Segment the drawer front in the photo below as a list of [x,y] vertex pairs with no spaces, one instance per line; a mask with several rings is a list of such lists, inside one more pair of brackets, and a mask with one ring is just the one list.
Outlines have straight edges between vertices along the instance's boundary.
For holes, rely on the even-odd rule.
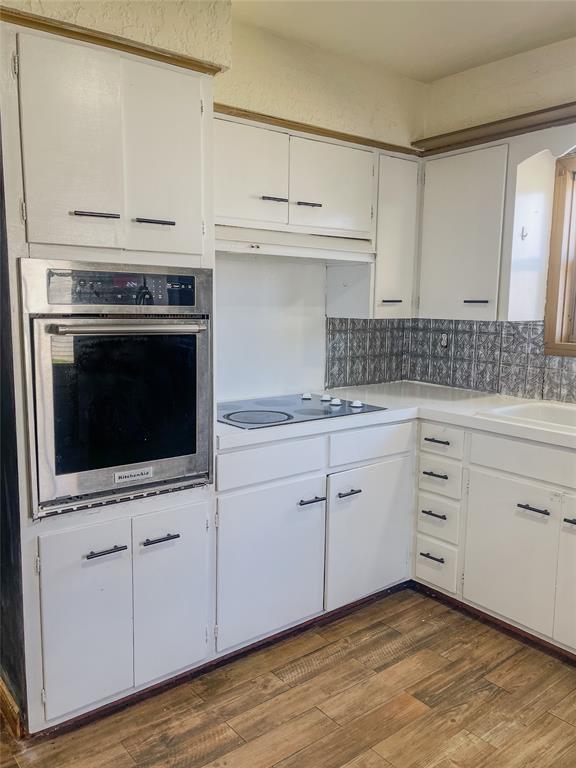
[[419,489],[426,491],[430,491],[448,496],[457,499],[461,498],[462,482],[462,467],[460,463],[442,458],[428,455],[421,453],[419,463]]
[[369,428],[331,435],[330,440],[330,465],[335,466],[369,460],[399,453],[411,451],[413,447],[413,427],[412,423],[402,424]]
[[494,468],[504,472],[509,472],[569,487],[576,488],[576,451],[555,449],[542,445],[536,445],[520,441],[480,434],[472,434],[470,463]]
[[444,426],[437,424],[429,424],[423,423],[420,429],[420,449],[426,451],[436,453],[456,459],[462,459],[464,452],[464,431],[459,429]]
[[419,532],[438,538],[453,544],[457,545],[459,536],[460,505],[443,497],[424,493],[419,493],[417,512],[418,516],[417,525]]
[[317,438],[283,443],[219,455],[217,459],[217,490],[222,491],[315,471],[326,466],[326,440],[322,437]]
[[457,588],[457,559],[458,549],[422,535],[418,535],[416,539],[416,554],[415,573],[416,577],[447,591],[455,593]]

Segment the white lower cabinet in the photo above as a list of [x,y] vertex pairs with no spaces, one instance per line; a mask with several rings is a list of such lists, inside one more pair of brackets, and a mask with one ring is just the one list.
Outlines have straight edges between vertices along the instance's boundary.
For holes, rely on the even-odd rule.
[[134,631],[134,667],[135,685],[138,686],[189,666],[207,656],[207,634],[211,594],[210,585],[208,533],[209,503],[203,502],[183,507],[133,518]]
[[464,598],[547,636],[553,635],[555,595],[559,532],[562,506],[561,495],[548,488],[531,482],[504,477],[473,469],[470,474],[464,580]]
[[43,662],[46,719],[54,718],[132,687],[133,681],[132,573],[131,560],[131,520],[127,518],[39,536]]
[[415,566],[415,577],[449,592],[456,593],[458,584],[458,550],[454,547],[427,536],[418,535],[416,539]]
[[218,501],[218,534],[217,601],[218,651],[239,645],[321,612],[323,607],[325,520],[325,475],[319,477],[289,482],[221,497]]
[[412,458],[406,456],[363,467],[329,475],[328,492],[326,588],[325,609],[333,610],[409,577],[409,554],[412,500]]
[[571,496],[564,499],[560,536],[556,599],[554,626],[554,640],[576,649],[576,497]]

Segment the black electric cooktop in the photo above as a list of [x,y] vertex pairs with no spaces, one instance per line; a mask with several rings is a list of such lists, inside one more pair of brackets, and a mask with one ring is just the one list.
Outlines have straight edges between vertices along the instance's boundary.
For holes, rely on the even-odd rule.
[[365,404],[359,401],[353,401],[335,398],[327,394],[315,394],[306,393],[300,394],[219,403],[217,407],[217,417],[219,422],[232,425],[244,429],[253,429],[284,424],[301,422],[387,410],[384,408]]

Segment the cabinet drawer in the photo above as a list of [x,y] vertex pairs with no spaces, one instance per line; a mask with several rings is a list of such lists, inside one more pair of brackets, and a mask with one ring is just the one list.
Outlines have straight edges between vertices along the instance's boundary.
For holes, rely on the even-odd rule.
[[439,496],[424,493],[420,493],[418,497],[418,518],[417,527],[420,532],[458,545],[460,508],[459,504]]
[[470,463],[496,468],[501,471],[513,473],[569,487],[576,488],[576,452],[568,449],[564,450],[503,438],[480,434],[472,434]]
[[415,573],[416,577],[451,592],[456,592],[457,584],[457,559],[458,549],[422,535],[418,535],[416,541],[416,554]]
[[436,424],[422,424],[420,432],[420,449],[457,459],[462,459],[464,450],[464,431],[454,428],[446,427]]
[[447,459],[421,454],[419,464],[419,489],[426,491],[430,491],[458,499],[461,497],[462,479],[462,467],[460,463]]
[[374,459],[398,453],[408,452],[412,449],[413,439],[413,425],[411,423],[377,427],[337,434],[330,436],[330,465],[334,466]]
[[217,456],[217,489],[221,491],[310,472],[323,468],[326,462],[326,442],[324,437],[276,444],[221,455]]

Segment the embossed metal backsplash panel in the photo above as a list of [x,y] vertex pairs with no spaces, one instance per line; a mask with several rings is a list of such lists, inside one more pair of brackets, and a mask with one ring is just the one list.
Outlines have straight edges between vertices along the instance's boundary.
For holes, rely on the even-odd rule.
[[365,320],[342,318],[327,318],[326,387],[330,388],[404,380],[424,382],[529,398],[576,402],[576,358],[544,356],[543,322],[513,322],[407,319],[383,320]]

